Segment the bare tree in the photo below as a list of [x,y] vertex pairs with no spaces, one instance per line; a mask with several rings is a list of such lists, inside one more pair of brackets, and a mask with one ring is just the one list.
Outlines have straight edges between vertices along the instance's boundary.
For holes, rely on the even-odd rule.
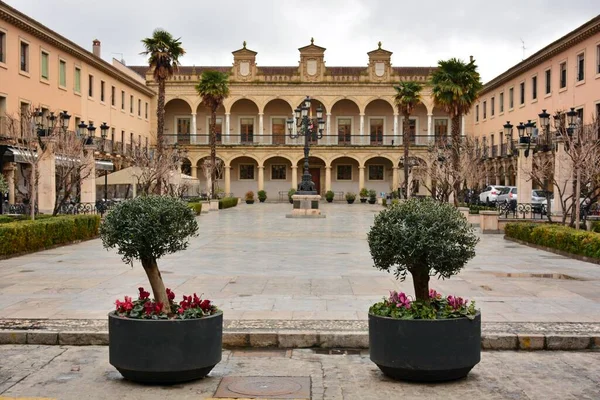
[[[205,159],[202,164],[202,169],[207,182],[207,189],[209,198],[214,199],[221,190],[218,179],[223,174],[224,168],[224,164],[222,160],[217,158],[214,165],[212,163],[210,159]],[[213,194],[212,190],[216,191]],[[215,178],[213,183],[213,177]]]
[[177,192],[177,189],[170,188],[170,184],[174,181],[174,174],[178,174],[181,161],[185,156],[181,150],[175,146],[171,147],[164,146],[163,151],[159,153],[153,150],[148,150],[132,143],[132,164],[134,168],[132,174],[137,183],[142,195],[159,194],[172,194]]

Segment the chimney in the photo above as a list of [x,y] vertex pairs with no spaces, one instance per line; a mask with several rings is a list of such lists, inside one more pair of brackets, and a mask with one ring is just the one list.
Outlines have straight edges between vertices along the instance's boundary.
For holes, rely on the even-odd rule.
[[[473,62],[474,59],[472,55],[470,57],[470,62]],[[98,45],[99,47],[99,43],[98,41]]]
[[101,43],[98,39],[94,39],[93,42],[93,53],[96,57],[101,58]]

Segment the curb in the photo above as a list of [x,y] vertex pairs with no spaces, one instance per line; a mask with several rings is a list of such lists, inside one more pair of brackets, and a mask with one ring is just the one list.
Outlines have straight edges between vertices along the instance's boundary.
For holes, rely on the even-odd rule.
[[[342,332],[329,331],[325,332],[297,331],[257,331],[251,332],[237,331],[228,331],[223,333],[223,348],[230,348],[340,348],[367,349],[369,345],[368,333],[363,331],[351,332],[346,331]],[[528,351],[543,350],[562,351],[585,350],[600,350],[600,335],[534,334],[496,333],[492,334],[482,334],[481,346],[482,350],[519,350]],[[12,330],[2,330],[0,334],[0,345],[67,345],[71,346],[108,345],[108,332],[60,332]]]
[[594,258],[589,257],[577,254],[571,253],[561,250],[532,243],[524,241],[520,239],[509,237],[505,234],[504,239],[510,241],[526,246],[540,250],[545,251],[559,255],[564,257],[594,264],[600,265],[600,259]]

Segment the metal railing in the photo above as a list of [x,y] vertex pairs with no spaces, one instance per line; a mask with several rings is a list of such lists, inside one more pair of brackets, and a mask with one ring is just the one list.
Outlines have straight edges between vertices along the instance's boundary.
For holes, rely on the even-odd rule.
[[94,203],[71,203],[65,204],[59,208],[58,214],[68,215],[91,214],[98,214],[102,215],[110,210],[116,204],[112,201],[98,201]]
[[545,204],[529,203],[518,203],[514,200],[507,203],[498,203],[497,207],[499,218],[504,219],[518,219],[537,220],[544,219],[547,213],[547,208]]

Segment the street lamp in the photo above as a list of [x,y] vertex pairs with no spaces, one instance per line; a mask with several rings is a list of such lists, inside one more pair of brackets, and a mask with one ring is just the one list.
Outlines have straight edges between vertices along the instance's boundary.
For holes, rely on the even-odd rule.
[[[105,142],[107,135],[109,127],[105,122],[103,122],[100,127],[101,132],[101,136],[103,144],[103,150],[106,150],[104,141]],[[104,201],[108,201],[108,186],[107,182],[108,170],[105,171],[104,180]]]
[[86,132],[87,128],[87,124],[83,121],[81,121],[77,126],[77,132],[80,138],[81,137],[85,137]]
[[107,135],[107,134],[109,127],[104,121],[100,127],[102,140],[103,139],[106,139]]
[[311,104],[311,100],[308,95],[301,105],[295,109],[296,125],[298,129],[296,134],[293,133],[294,123],[294,119],[287,119],[287,125],[290,139],[295,139],[301,136],[305,137],[304,152],[304,169],[301,182],[298,186],[298,194],[305,195],[316,195],[317,193],[315,186],[309,171],[309,151],[310,153],[309,141],[311,137],[318,139],[322,138],[324,129],[323,110],[320,105],[317,109],[317,118],[313,119],[309,114]]
[[60,112],[59,116],[61,125],[61,127],[65,133],[68,130],[70,118],[71,118],[71,114],[70,116],[67,111],[62,111],[64,112]]
[[571,111],[566,112],[568,126],[567,131],[568,135],[572,135],[576,126],[576,118],[578,114],[573,107],[569,110]]
[[[507,143],[507,149],[509,149],[510,149],[510,151],[511,155],[513,150],[512,146],[512,142],[513,126],[510,122],[511,121],[507,121],[507,123],[503,125],[504,131],[504,135],[506,139]],[[507,150],[507,154],[508,154],[508,150]]]

